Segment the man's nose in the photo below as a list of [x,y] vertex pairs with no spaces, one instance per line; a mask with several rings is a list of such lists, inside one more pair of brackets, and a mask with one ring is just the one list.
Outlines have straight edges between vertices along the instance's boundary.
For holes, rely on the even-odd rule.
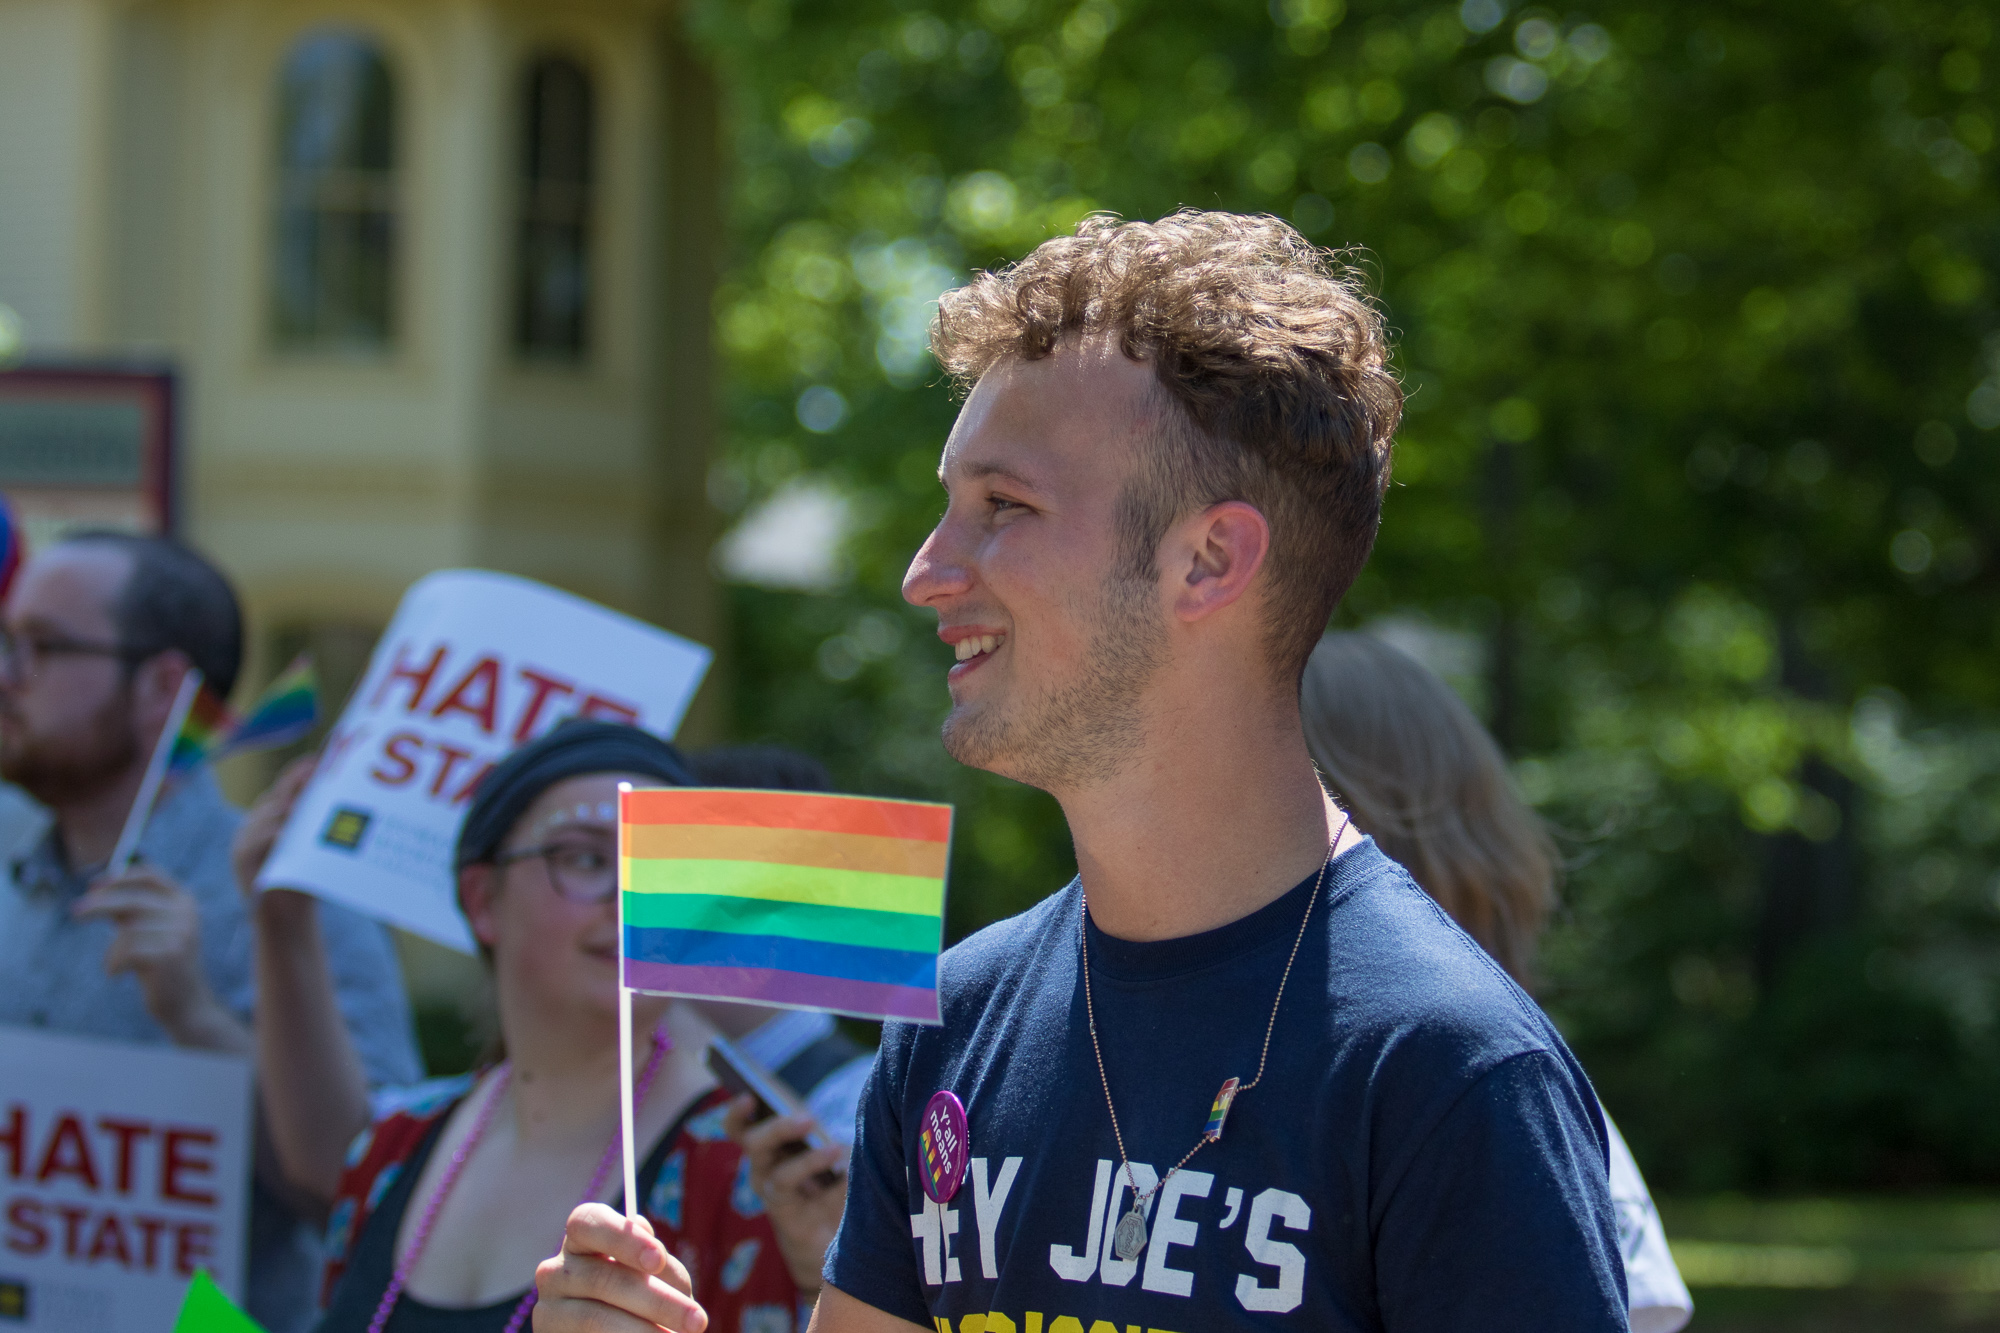
[[913,605],[935,607],[939,600],[966,592],[971,586],[969,563],[957,547],[949,515],[930,534],[913,558],[902,585],[904,599]]

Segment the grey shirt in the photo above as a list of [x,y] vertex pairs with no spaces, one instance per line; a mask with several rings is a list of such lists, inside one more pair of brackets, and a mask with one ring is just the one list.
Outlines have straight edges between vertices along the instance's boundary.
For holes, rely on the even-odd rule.
[[[69,910],[101,867],[72,871],[51,828],[12,861],[12,873],[0,886],[0,1023],[147,1044],[165,1044],[169,1038],[145,1010],[141,989],[133,976],[106,977],[101,962],[116,928],[106,921],[75,921]],[[203,968],[219,1000],[248,1023],[254,1001],[251,924],[230,864],[230,844],[242,817],[225,799],[205,767],[179,779],[163,794],[139,843],[142,860],[187,889],[196,899],[201,923]],[[380,924],[338,906],[321,904],[323,936],[343,1016],[371,1085],[411,1083],[422,1075],[401,975],[389,937]],[[248,1312],[271,1333],[294,1333],[311,1325],[320,1257],[315,1228],[287,1208],[261,1178],[254,1187],[247,1300]]]

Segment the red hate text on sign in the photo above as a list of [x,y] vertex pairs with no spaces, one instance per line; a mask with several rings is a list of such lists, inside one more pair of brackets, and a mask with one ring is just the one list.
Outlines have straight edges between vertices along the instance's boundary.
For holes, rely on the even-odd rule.
[[[69,1110],[37,1122],[27,1107],[13,1103],[0,1112],[0,1165],[13,1188],[0,1214],[0,1250],[24,1257],[51,1256],[86,1264],[110,1263],[135,1272],[171,1271],[183,1277],[214,1263],[215,1222],[184,1216],[187,1208],[213,1209],[216,1135],[212,1129],[106,1116],[91,1119]],[[172,1205],[181,1216],[141,1211],[148,1206]]]
[[570,715],[636,724],[641,714],[635,705],[600,693],[587,691],[577,683],[526,664],[509,668],[497,657],[486,653],[468,660],[452,657],[448,644],[436,644],[426,656],[406,643],[394,647],[390,668],[371,697],[370,707],[400,706],[405,712],[440,720],[456,716],[468,717],[487,737],[505,736],[511,746],[530,739],[544,719]]
[[126,1270],[145,1273],[171,1272],[180,1277],[190,1277],[199,1269],[215,1267],[215,1224],[149,1214],[140,1211],[54,1202],[29,1196],[10,1197],[4,1209],[4,1237],[0,1249],[25,1258],[56,1257],[89,1265],[109,1263]]
[[471,762],[476,758],[470,751],[442,742],[429,742],[419,733],[404,731],[388,736],[368,775],[385,787],[398,788],[419,785],[432,797],[458,804],[468,799],[492,765],[490,761]]
[[[454,654],[448,644],[438,643],[425,652],[406,642],[393,647],[390,666],[369,698],[369,707],[436,724],[462,719],[506,749],[532,738],[545,723],[558,717],[575,716],[637,724],[641,714],[636,706],[531,665],[512,665],[491,654]],[[412,727],[388,733],[367,772],[384,787],[421,789],[428,796],[454,805],[467,800],[490,765],[488,758]]]

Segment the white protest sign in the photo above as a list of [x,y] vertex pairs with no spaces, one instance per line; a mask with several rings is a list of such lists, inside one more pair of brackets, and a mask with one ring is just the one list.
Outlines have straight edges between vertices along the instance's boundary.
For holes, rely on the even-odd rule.
[[569,717],[629,722],[666,738],[674,733],[712,657],[708,648],[565,593],[518,577],[462,569],[431,574],[409,589],[323,750],[318,768],[276,843],[258,886],[303,889],[468,953],[476,946],[457,905],[451,852],[468,799],[490,764]]
[[193,1272],[206,1268],[224,1291],[240,1301],[243,1287],[252,1148],[250,1066],[239,1057],[0,1027],[0,1327],[67,1333],[169,1333]]

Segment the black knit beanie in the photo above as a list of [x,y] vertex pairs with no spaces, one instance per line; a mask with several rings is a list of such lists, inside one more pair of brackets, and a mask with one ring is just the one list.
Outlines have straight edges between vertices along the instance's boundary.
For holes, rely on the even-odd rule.
[[659,779],[668,786],[698,785],[684,758],[674,746],[651,733],[626,724],[577,719],[560,724],[540,738],[514,750],[484,776],[471,801],[457,838],[455,868],[491,861],[511,827],[545,790],[566,778],[595,773],[626,773]]

